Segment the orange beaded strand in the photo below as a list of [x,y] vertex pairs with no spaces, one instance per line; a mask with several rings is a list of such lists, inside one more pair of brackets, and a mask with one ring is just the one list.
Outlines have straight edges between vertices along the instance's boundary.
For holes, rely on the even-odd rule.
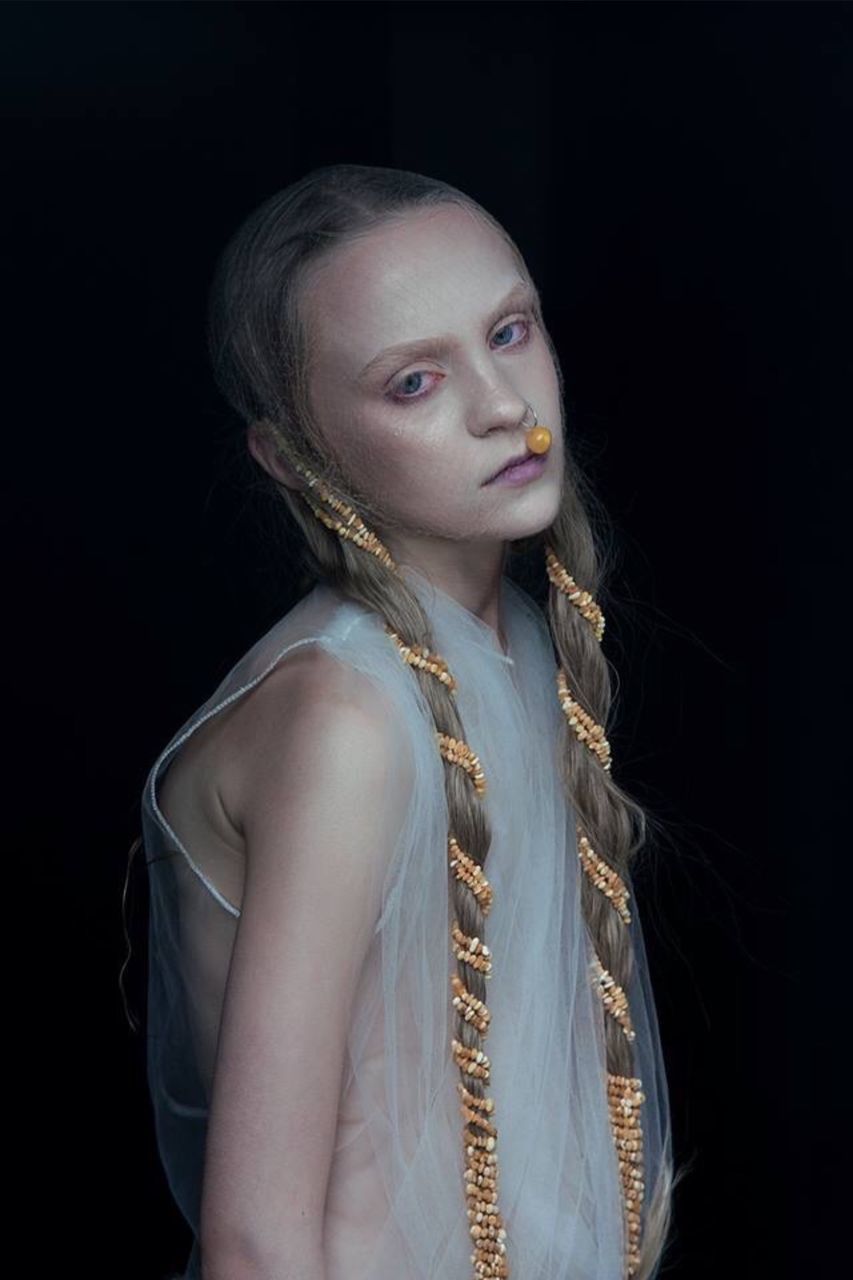
[[449,866],[456,876],[467,885],[476,898],[484,915],[488,914],[492,901],[492,889],[483,872],[482,867],[471,859],[459,846],[455,836],[449,835],[448,840],[448,846],[450,854]]
[[602,641],[605,628],[605,618],[597,603],[588,591],[582,590],[549,547],[546,552],[546,570],[550,579],[570,600],[584,617],[592,623],[597,640]]
[[[495,1150],[498,1129],[480,1113],[494,1114],[494,1098],[474,1094],[459,1081],[457,1087],[461,1100],[460,1110],[464,1123],[464,1144],[466,1196],[471,1202],[467,1211],[475,1249],[470,1257],[476,1276],[486,1280],[508,1277],[507,1234],[497,1203],[498,1166]],[[461,849],[454,835],[448,834],[449,867],[473,895],[485,916],[492,905],[492,890],[479,865]],[[486,778],[478,757],[465,742],[442,732],[435,734],[443,759],[464,770],[480,798],[487,792]],[[460,1018],[485,1038],[492,1017],[485,1003],[473,995],[457,973],[451,974],[452,1004]],[[477,937],[466,934],[455,919],[451,924],[452,950],[457,960],[481,973],[486,980],[492,976],[491,950]],[[385,627],[405,661],[440,680],[453,691],[457,686],[443,659],[423,648],[405,645],[392,629]],[[453,1037],[452,1045],[454,1060],[464,1074],[486,1086],[490,1080],[490,1062],[482,1050],[469,1048]]]
[[457,685],[455,679],[450,673],[446,661],[438,655],[431,653],[428,647],[417,645],[407,646],[396,632],[386,623],[385,630],[397,645],[400,654],[404,661],[417,668],[435,676],[455,695]]
[[558,668],[556,676],[559,700],[569,723],[579,740],[585,744],[597,757],[605,770],[611,770],[611,751],[602,726],[596,723],[593,717],[581,707],[569,690],[565,673],[562,668]]
[[[644,1192],[643,1171],[643,1136],[640,1121],[640,1105],[645,1099],[640,1078],[623,1076],[607,1071],[608,1104],[611,1126],[618,1155],[626,1235],[625,1275],[629,1280],[640,1266],[641,1212]],[[596,853],[578,822],[577,827],[579,860],[588,878],[608,899],[626,927],[632,918],[627,907],[629,893],[619,874]],[[559,667],[557,675],[558,695],[569,725],[606,770],[611,768],[610,748],[603,730],[570,694],[564,670]],[[607,1013],[618,1022],[629,1043],[635,1040],[627,995],[595,954],[591,966],[595,987]],[[546,563],[549,578],[572,602],[593,626],[595,636],[600,642],[604,632],[604,618],[590,594],[579,590],[550,547],[546,547]]]
[[610,899],[625,924],[629,924],[631,919],[627,904],[631,895],[615,868],[610,867],[592,848],[591,844],[578,823],[576,824],[579,856],[585,871],[595,886]]
[[608,1073],[608,1097],[623,1190],[627,1231],[627,1260],[628,1274],[633,1275],[640,1265],[641,1209],[645,1188],[642,1166],[643,1136],[640,1121],[640,1107],[645,1098],[639,1078]]

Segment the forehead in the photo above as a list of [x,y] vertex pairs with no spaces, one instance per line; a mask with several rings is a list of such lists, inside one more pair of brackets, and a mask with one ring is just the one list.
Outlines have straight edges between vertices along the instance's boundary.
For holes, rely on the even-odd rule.
[[468,313],[479,315],[518,279],[518,266],[511,248],[496,230],[470,210],[456,206],[442,206],[427,210],[418,210],[379,227],[332,251],[312,270],[303,293],[304,314],[319,352],[350,355],[352,359],[366,361],[382,346],[443,332],[461,322]]

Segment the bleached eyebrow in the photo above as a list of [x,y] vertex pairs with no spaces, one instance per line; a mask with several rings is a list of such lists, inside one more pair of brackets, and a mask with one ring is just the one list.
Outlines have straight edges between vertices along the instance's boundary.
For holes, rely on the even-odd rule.
[[[358,376],[358,382],[364,381],[378,368],[410,358],[415,359],[435,355],[447,354],[455,348],[457,341],[452,335],[443,335],[439,337],[422,339],[394,345],[384,349],[371,359]],[[538,293],[530,283],[522,280],[513,287],[503,300],[494,307],[484,323],[487,329],[514,306],[527,305],[532,306],[539,302]]]

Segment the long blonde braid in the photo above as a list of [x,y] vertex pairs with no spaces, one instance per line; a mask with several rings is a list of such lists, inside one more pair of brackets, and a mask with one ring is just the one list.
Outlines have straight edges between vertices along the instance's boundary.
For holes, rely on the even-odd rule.
[[[610,1121],[619,1160],[626,1234],[626,1276],[632,1277],[640,1266],[641,1212],[644,1193],[642,1130],[640,1120],[640,1107],[645,1098],[640,1077],[607,1071],[607,1080]],[[631,920],[628,904],[630,894],[619,873],[594,850],[579,820],[576,827],[578,853],[582,868],[592,884],[609,902],[623,927],[627,927]],[[556,677],[558,697],[569,726],[606,772],[611,770],[611,751],[604,730],[573,696],[563,666],[558,666]],[[597,641],[601,642],[605,627],[604,615],[590,593],[581,589],[559,560],[550,545],[546,543],[546,570],[550,580],[570,601],[590,624]],[[627,995],[594,952],[592,968],[595,988],[606,1010],[619,1026],[629,1044],[635,1040]]]
[[[481,922],[491,909],[493,894],[481,868],[459,844],[454,832],[448,832],[448,867],[471,894],[471,918],[467,932],[456,918],[451,924],[452,948],[458,971],[451,976],[452,1003],[458,1017],[457,1036],[451,1040],[454,1059],[464,1079],[457,1084],[463,1121],[467,1212],[475,1248],[471,1258],[476,1278],[509,1277],[506,1228],[498,1204],[498,1165],[494,1099],[484,1092],[490,1081],[490,1062],[482,1047],[491,1019],[484,999],[485,981],[492,976],[491,952],[483,940]],[[626,1238],[625,1277],[634,1277],[640,1265],[641,1211],[644,1191],[642,1130],[639,1110],[645,1098],[640,1077],[607,1071],[607,1089],[610,1120],[620,1171]],[[337,498],[307,466],[294,464],[309,486],[299,492],[321,522],[340,537],[377,556],[392,572],[400,572],[390,552],[350,506]],[[578,858],[589,880],[608,902],[624,927],[630,923],[629,891],[617,871],[594,850],[580,821],[576,823]],[[611,751],[603,729],[572,694],[564,668],[559,665],[556,674],[557,696],[570,728],[607,772],[611,767]],[[546,569],[551,582],[590,624],[600,644],[606,627],[603,613],[589,592],[581,589],[546,542]],[[607,1013],[615,1020],[629,1044],[635,1038],[627,996],[594,952],[591,979]],[[456,683],[443,658],[423,646],[406,644],[387,622],[384,627],[404,661],[441,681],[455,698]],[[465,741],[437,732],[437,746],[444,760],[463,770],[480,800],[486,793],[486,781],[479,759]],[[534,452],[544,452],[550,445],[549,429],[535,425],[527,434],[527,443]]]

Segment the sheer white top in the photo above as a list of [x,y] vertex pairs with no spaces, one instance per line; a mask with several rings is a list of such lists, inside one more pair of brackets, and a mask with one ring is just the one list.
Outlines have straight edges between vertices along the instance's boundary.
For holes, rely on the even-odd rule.
[[[173,1196],[197,1238],[184,1276],[199,1277],[198,1225],[208,1102],[228,965],[241,914],[217,884],[202,849],[186,848],[159,808],[157,787],[175,755],[199,726],[243,696],[303,644],[320,645],[351,671],[353,693],[385,706],[400,749],[388,790],[406,801],[388,806],[387,856],[379,877],[375,928],[351,1014],[326,1212],[327,1280],[462,1280],[473,1272],[464,1193],[462,1127],[450,1042],[453,1026],[446,788],[433,722],[417,680],[373,613],[320,583],[250,649],[166,745],[149,772],[141,802],[150,894],[148,1033],[148,1073],[159,1151]],[[619,1176],[607,1105],[602,1006],[590,980],[591,944],[582,915],[574,816],[559,784],[558,745],[564,717],[556,696],[554,652],[543,613],[523,589],[506,577],[502,581],[506,655],[491,628],[409,565],[401,568],[431,618],[436,647],[454,675],[465,740],[480,758],[487,781],[486,806],[493,836],[485,871],[495,898],[485,926],[494,966],[489,985],[491,1085],[498,1128],[499,1201],[507,1230],[510,1273],[520,1280],[623,1280],[624,1246]],[[632,895],[633,976],[627,990],[635,1033],[635,1072],[642,1080],[646,1206],[671,1139],[666,1082],[638,907]]]

